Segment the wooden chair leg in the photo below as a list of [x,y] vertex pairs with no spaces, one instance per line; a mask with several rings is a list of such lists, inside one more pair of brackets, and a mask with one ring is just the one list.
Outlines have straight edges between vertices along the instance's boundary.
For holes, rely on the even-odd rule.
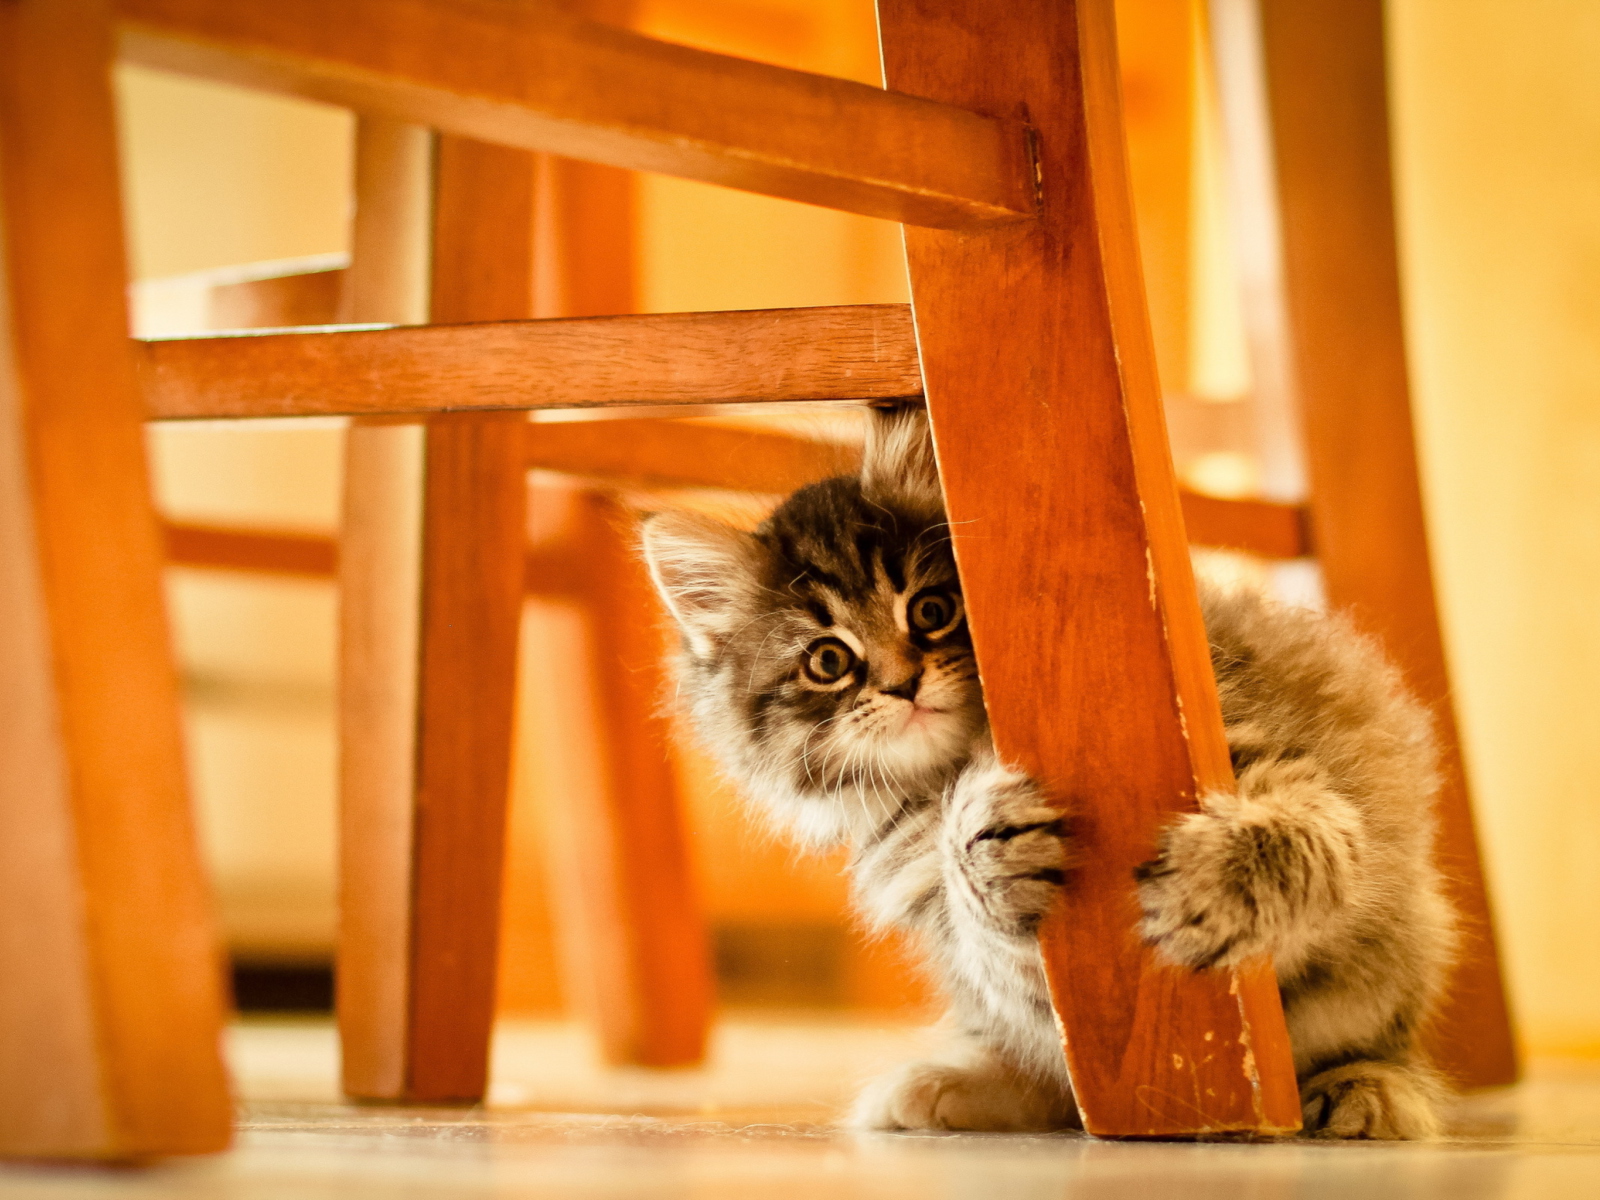
[[[572,814],[583,831],[573,870],[560,877],[573,891],[557,909],[587,952],[575,957],[587,974],[576,990],[587,998],[605,1056],[613,1063],[663,1067],[688,1065],[703,1059],[712,1015],[714,986],[706,929],[694,892],[666,724],[659,712],[665,690],[658,602],[626,535],[633,519],[614,501],[598,493],[535,488],[535,502],[553,511],[535,520],[543,528],[557,528],[572,572],[563,573],[589,618],[592,685],[598,703],[601,795],[571,799],[593,801],[592,809]],[[633,175],[613,168],[551,156],[541,156],[538,314],[570,317],[632,312],[635,306]],[[613,2],[587,7],[620,24],[633,5]],[[536,445],[541,426],[530,431],[530,445]]]
[[126,1158],[218,1151],[230,1140],[231,1110],[220,1052],[222,978],[213,920],[186,795],[176,689],[159,578],[161,551],[146,475],[141,409],[129,347],[110,73],[113,34],[107,5],[96,0],[15,0],[0,11],[0,604],[0,1156]]
[[[473,1102],[485,1094],[492,1022],[517,639],[523,578],[526,417],[519,413],[441,414],[420,425],[352,429],[342,554],[343,784],[345,895],[363,900],[342,918],[340,1015],[346,1047],[345,1089],[356,1097]],[[433,229],[432,317],[443,322],[526,317],[532,311],[533,155],[448,136],[439,142]]]
[[[340,885],[337,999],[344,1090],[358,1097],[399,1098],[408,1086],[407,1028],[411,969],[411,888],[415,814],[417,662],[422,563],[423,424],[355,421],[347,433],[344,460],[344,506],[339,554]],[[344,282],[341,317],[349,321],[421,322],[427,318],[434,138],[428,129],[364,117],[358,122],[352,260]]]
[[1139,916],[1131,872],[1154,851],[1158,828],[1205,790],[1231,788],[1232,778],[1165,438],[1126,181],[1111,0],[955,0],[932,7],[913,0],[879,0],[887,86],[993,114],[1024,118],[1035,130],[1041,218],[980,235],[907,228],[906,241],[925,388],[996,746],[1076,810],[1087,852],[1041,942],[1085,1128],[1102,1135],[1183,1136],[1230,1130],[1281,1132],[1299,1127],[1300,1107],[1275,981],[1266,961],[1236,972],[1195,974],[1160,968],[1132,934]]
[[1439,803],[1439,860],[1465,924],[1463,951],[1444,1010],[1429,1039],[1435,1061],[1465,1087],[1515,1082],[1518,1065],[1454,712],[1430,566],[1409,398],[1390,163],[1381,0],[1262,0],[1261,29],[1272,123],[1291,361],[1307,444],[1313,526],[1329,600],[1381,639],[1416,689],[1434,707],[1444,755],[1444,786]]
[[597,793],[564,798],[570,868],[557,876],[568,890],[559,907],[585,976],[579,988],[596,1020],[603,1052],[612,1063],[663,1067],[693,1064],[703,1058],[712,1013],[713,987],[708,939],[694,887],[677,784],[670,755],[671,729],[661,711],[666,689],[662,617],[651,585],[630,539],[634,516],[611,495],[576,488],[542,487],[532,490],[533,524],[541,534],[529,564],[538,590],[540,573],[583,606],[589,627],[589,693],[595,698],[598,739]]

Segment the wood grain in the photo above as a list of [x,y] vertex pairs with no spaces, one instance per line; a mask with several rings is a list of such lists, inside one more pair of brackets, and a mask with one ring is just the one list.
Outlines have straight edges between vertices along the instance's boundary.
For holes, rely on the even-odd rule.
[[486,141],[615,166],[684,177],[884,218],[957,229],[1013,220],[1034,210],[1033,177],[1021,122],[995,119],[858,84],[669,44],[588,21],[553,6],[498,3],[487,0],[344,0],[333,6],[305,0],[243,5],[230,0],[119,0],[123,55],[131,61],[257,88],[271,89]]
[[1306,433],[1317,544],[1329,600],[1381,639],[1415,690],[1433,707],[1443,747],[1445,785],[1439,801],[1439,862],[1463,918],[1466,941],[1447,1002],[1428,1042],[1437,1063],[1466,1087],[1514,1082],[1518,1066],[1472,814],[1431,572],[1409,397],[1389,153],[1382,5],[1376,0],[1264,0],[1262,26],[1274,138],[1292,361]]
[[15,0],[0,6],[0,592],[0,918],[0,1156],[124,1159],[217,1151],[228,1145],[232,1113],[220,1050],[223,1007],[218,942],[187,797],[176,687],[159,578],[161,546],[150,499],[138,394],[127,344],[124,261],[110,70],[110,14],[97,0]]
[[590,689],[597,700],[603,795],[592,805],[577,796],[567,816],[575,834],[573,880],[577,887],[564,906],[588,968],[584,991],[596,1012],[603,1053],[611,1063],[669,1067],[691,1064],[703,1058],[711,1016],[713,985],[709,940],[692,879],[682,808],[670,756],[670,724],[661,714],[668,690],[662,617],[652,587],[633,545],[634,514],[617,500],[597,491],[568,487],[536,487],[530,499],[541,535],[533,554],[561,559],[565,584],[582,606],[590,626]]
[[324,415],[404,415],[453,410],[891,399],[921,392],[908,310],[901,304],[738,312],[669,314],[334,332],[191,338],[142,343],[138,357],[150,417],[157,419]]
[[1026,112],[1039,137],[1043,213],[1038,222],[971,236],[908,228],[906,240],[926,391],[996,746],[1076,812],[1086,852],[1040,937],[1080,1109],[1089,1132],[1117,1136],[1193,1136],[1223,1131],[1286,1132],[1299,1127],[1299,1101],[1275,981],[1266,961],[1234,972],[1191,974],[1158,965],[1134,932],[1139,916],[1131,871],[1154,853],[1158,828],[1209,790],[1234,786],[1162,422],[1126,178],[1113,21],[1110,1],[879,0],[887,84],[1001,116]]

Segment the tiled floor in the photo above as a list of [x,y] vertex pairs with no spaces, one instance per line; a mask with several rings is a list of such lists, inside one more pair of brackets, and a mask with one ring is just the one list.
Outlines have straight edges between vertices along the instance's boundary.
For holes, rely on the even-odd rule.
[[238,1149],[223,1157],[136,1170],[29,1167],[0,1168],[0,1197],[320,1198],[325,1197],[730,1197],[891,1197],[988,1200],[1178,1197],[1188,1200],[1423,1197],[1551,1200],[1600,1197],[1600,1064],[1535,1063],[1528,1082],[1515,1090],[1472,1098],[1457,1107],[1449,1140],[1428,1145],[1224,1144],[1115,1144],[1077,1137],[858,1135],[828,1125],[858,1078],[929,1046],[931,1035],[901,1028],[813,1020],[724,1021],[710,1069],[690,1072],[602,1071],[582,1033],[567,1025],[507,1027],[496,1046],[496,1089],[487,1110],[428,1110],[346,1106],[336,1102],[334,1040],[326,1024],[250,1024],[234,1031],[233,1053],[243,1101]]

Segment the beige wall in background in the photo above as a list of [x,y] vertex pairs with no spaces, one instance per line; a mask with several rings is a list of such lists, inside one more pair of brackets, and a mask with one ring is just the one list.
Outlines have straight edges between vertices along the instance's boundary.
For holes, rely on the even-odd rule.
[[160,277],[243,263],[347,250],[353,117],[344,110],[124,65],[116,73],[120,120],[129,153],[123,155],[123,188],[129,218],[130,265],[135,278]]
[[1389,21],[1404,272],[1414,380],[1434,547],[1468,753],[1518,1015],[1532,1047],[1600,1049],[1600,738],[1600,4],[1583,0],[1391,0]]

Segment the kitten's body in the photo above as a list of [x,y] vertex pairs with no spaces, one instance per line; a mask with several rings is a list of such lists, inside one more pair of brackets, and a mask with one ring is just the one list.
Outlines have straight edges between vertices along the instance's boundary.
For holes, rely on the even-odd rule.
[[[924,425],[913,413],[878,418],[862,479],[835,479],[797,492],[752,537],[695,517],[660,516],[645,531],[656,580],[686,635],[680,684],[701,732],[730,771],[774,818],[811,844],[850,843],[856,907],[873,927],[915,930],[943,987],[968,1051],[950,1064],[915,1064],[868,1087],[856,1109],[861,1123],[888,1128],[1046,1129],[1072,1126],[1077,1117],[1033,936],[1076,852],[1060,818],[1025,777],[996,762],[991,748]],[[1427,719],[1374,647],[1339,621],[1203,588],[1202,597],[1239,789],[1169,827],[1158,855],[1134,880],[1145,915],[1140,932],[1169,960],[1193,968],[1229,965],[1263,952],[1275,958],[1310,1130],[1336,1136],[1421,1137],[1433,1131],[1436,1085],[1415,1044],[1448,967],[1454,927],[1431,862],[1434,756]]]

